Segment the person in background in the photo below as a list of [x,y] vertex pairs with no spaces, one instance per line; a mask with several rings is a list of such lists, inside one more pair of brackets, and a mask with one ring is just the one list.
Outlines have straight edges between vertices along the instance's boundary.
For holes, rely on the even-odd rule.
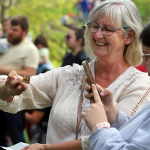
[[69,12],[61,18],[61,23],[63,26],[70,27],[71,25],[71,18],[73,17],[73,13],[71,12]]
[[27,122],[32,125],[30,128],[30,133],[32,134],[32,138],[31,139],[30,144],[38,143],[42,144],[46,144],[46,139],[47,129],[48,121],[51,109],[51,107],[49,107],[42,109],[37,109],[32,111],[34,112],[30,113],[26,111],[25,116]]
[[[94,95],[95,103],[96,104],[91,104],[89,108],[85,111],[87,112],[82,112],[82,116],[86,122],[89,128],[92,132],[91,136],[89,137],[91,150],[108,150],[112,149],[117,150],[149,150],[150,148],[150,141],[149,143],[150,135],[150,102],[147,103],[135,116],[131,118],[127,115],[121,111],[117,109],[117,108],[113,102],[113,95],[111,91],[107,89],[103,89],[99,86],[97,85],[101,98],[100,98],[95,85],[92,85],[92,93],[87,93],[91,95]],[[143,60],[142,65],[146,67],[149,77],[150,75],[150,41],[149,43],[150,35],[150,23],[148,23],[144,28],[140,36],[141,42],[142,42],[142,46],[143,54],[142,53]],[[149,93],[150,91],[150,87],[148,92]]]
[[49,55],[49,51],[48,47],[49,49],[48,43],[46,38],[43,34],[39,34],[41,35],[38,35],[34,42],[36,46],[39,50],[39,65],[37,71],[36,75],[37,74],[53,69],[53,65],[51,61],[49,59],[50,53]]
[[[134,66],[139,65],[142,59],[141,56],[142,51],[141,48],[141,43],[139,40],[139,35],[142,28],[141,19],[138,10],[132,1],[122,0],[104,0],[99,6],[95,7],[90,11],[84,34],[85,40],[85,50],[88,50],[88,55],[90,55],[93,60],[89,64],[96,83],[102,86],[103,89],[107,88],[113,91],[113,100],[119,109],[127,114],[132,115],[133,110],[138,111],[150,100],[150,94],[145,98],[143,102],[138,105],[139,101],[148,90],[150,83],[149,77],[144,73],[137,70]],[[72,66],[67,66],[54,69],[43,74],[32,76],[28,85],[22,82],[22,78],[17,75],[15,71],[10,72],[9,77],[0,76],[0,109],[8,112],[15,113],[18,111],[26,109],[40,109],[53,105],[49,119],[49,123],[47,133],[47,140],[46,144],[30,144],[21,150],[34,149],[39,150],[43,149],[68,150],[74,149],[75,150],[90,150],[89,140],[89,136],[91,132],[88,128],[83,118],[81,120],[78,133],[77,126],[78,110],[80,110],[79,103],[82,102],[82,112],[89,108],[91,102],[84,95],[87,91],[81,92],[81,91],[84,79],[84,71],[83,66],[76,64]],[[83,95],[83,101],[80,100]]]
[[3,42],[2,38],[3,34],[2,25],[0,23],[0,55],[4,54],[7,50],[8,48],[8,44],[4,42]]
[[82,15],[81,2],[83,0],[77,0],[75,4],[76,11],[77,13],[76,12],[76,17],[75,17],[77,21],[81,21],[82,19]]
[[66,56],[64,58],[62,65],[62,67],[67,65],[71,65],[72,67],[73,63],[78,63],[76,64],[82,65],[82,63],[84,60],[88,60],[88,62],[90,62],[90,58],[87,55],[84,49],[84,41],[83,37],[84,31],[83,29],[78,27],[73,27],[72,25],[68,31],[67,35],[65,36],[65,40],[67,48],[71,50],[71,52],[66,54]]
[[3,35],[2,24],[0,22],[0,39]]
[[28,19],[24,16],[23,15],[19,15],[14,17],[11,19],[11,24],[9,30],[8,28],[7,37],[4,42],[8,43],[10,45],[8,48],[6,53],[0,56],[0,74],[2,75],[6,74],[7,76],[8,74],[11,70],[16,70],[17,74],[21,75],[22,76],[26,75],[28,76],[35,75],[38,63],[38,50],[35,45],[26,38],[26,35],[28,31],[29,25]]
[[[25,75],[30,76],[35,75],[38,64],[38,50],[34,44],[29,41],[26,37],[29,27],[29,23],[28,18],[22,15],[18,15],[13,17],[10,22],[11,22],[10,28],[8,29],[7,34],[7,39],[3,39],[9,46],[7,50],[4,54],[0,55],[0,75],[8,75],[8,73],[12,70],[16,70],[17,74],[23,76]],[[0,110],[0,115],[1,119],[0,124],[0,145],[3,146],[8,146],[7,133],[10,137],[14,145],[15,144],[19,142],[25,142],[24,134],[23,133],[25,126],[25,111],[21,111],[15,114],[11,114]]]
[[99,5],[100,5],[101,1],[99,0],[94,0],[94,4],[93,7],[95,7]]
[[137,69],[143,72],[147,72],[146,69],[146,67],[141,64],[139,66],[135,67]]
[[88,6],[89,4],[87,0],[81,0],[81,4],[80,2],[82,11],[83,12],[82,21],[85,22],[87,21],[89,8]]
[[9,30],[11,23],[10,24],[11,17],[7,17],[9,18],[5,18],[2,20],[3,32],[4,32],[2,38],[6,38],[7,36],[7,31]]

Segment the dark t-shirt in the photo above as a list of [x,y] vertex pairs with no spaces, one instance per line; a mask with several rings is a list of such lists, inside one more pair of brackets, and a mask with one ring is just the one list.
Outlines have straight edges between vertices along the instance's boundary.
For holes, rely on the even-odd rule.
[[67,54],[66,55],[63,61],[62,66],[63,67],[67,65],[71,65],[72,67],[73,63],[75,63],[81,65],[83,64],[81,63],[85,60],[87,60],[89,62],[92,60],[88,57],[87,56],[86,52],[83,50],[81,51],[75,56],[73,56],[71,52]]

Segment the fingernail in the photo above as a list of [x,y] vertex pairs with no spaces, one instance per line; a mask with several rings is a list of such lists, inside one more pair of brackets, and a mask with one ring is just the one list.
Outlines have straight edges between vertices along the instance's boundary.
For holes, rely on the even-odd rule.
[[103,91],[99,94],[104,95],[105,93]]

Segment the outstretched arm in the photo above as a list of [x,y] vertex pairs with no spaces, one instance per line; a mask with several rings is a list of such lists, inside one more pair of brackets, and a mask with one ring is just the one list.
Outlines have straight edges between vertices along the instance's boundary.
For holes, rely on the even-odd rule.
[[79,139],[77,140],[71,141],[62,143],[54,144],[35,144],[29,145],[22,149],[20,150],[35,150],[33,149],[38,150],[51,150],[49,149],[54,150],[82,150],[81,144],[81,140]]

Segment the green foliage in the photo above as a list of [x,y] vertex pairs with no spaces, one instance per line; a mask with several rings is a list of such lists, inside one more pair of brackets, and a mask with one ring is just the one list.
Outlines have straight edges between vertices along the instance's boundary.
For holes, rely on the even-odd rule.
[[[62,66],[61,65],[63,58],[67,51],[66,46],[64,41],[64,37],[68,29],[67,28],[62,26],[60,21],[62,17],[66,14],[71,11],[74,15],[76,14],[76,10],[74,6],[76,1],[77,0],[38,0],[40,1],[34,0],[17,0],[15,5],[10,8],[9,11],[9,15],[12,16],[20,14],[22,14],[28,17],[30,21],[30,27],[29,32],[32,36],[34,40],[38,34],[39,35],[40,33],[44,33],[47,38],[48,38],[48,42],[50,47],[50,59],[54,64],[55,68],[56,67]],[[148,21],[150,21],[150,0],[133,0],[133,1],[139,10],[142,18],[144,22],[144,25]],[[73,24],[77,24],[77,23],[72,20]],[[80,22],[80,26],[82,25]]]
[[68,29],[67,28],[62,26],[61,23],[61,18],[69,12],[72,11],[75,15],[76,11],[74,5],[76,1],[77,0],[38,0],[40,1],[34,0],[20,0],[15,2],[17,3],[9,9],[9,14],[10,16],[14,16],[20,14],[27,16],[30,22],[30,27],[29,32],[32,36],[34,40],[38,34],[43,33],[48,39],[48,41],[50,49],[50,59],[54,64],[55,68],[56,67],[62,66],[61,65],[63,58],[67,51],[64,39],[65,34],[66,34]]
[[150,0],[133,0],[133,1],[139,10],[139,11],[141,15],[142,21],[143,19],[143,24],[146,24],[149,20],[150,22]]

